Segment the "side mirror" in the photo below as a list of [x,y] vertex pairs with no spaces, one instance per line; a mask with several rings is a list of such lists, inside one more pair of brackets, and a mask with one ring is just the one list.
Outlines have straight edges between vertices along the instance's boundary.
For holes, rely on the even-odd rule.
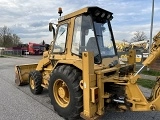
[[49,22],[49,31],[52,32],[53,27],[51,22],[50,24]]
[[53,39],[55,36],[55,29],[52,24],[53,23],[49,23],[49,30],[51,33],[53,29]]

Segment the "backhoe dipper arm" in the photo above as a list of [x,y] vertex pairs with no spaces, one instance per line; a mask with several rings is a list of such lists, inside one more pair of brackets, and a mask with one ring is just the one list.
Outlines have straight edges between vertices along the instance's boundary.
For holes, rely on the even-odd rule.
[[144,66],[147,66],[154,62],[160,55],[160,32],[158,32],[158,33],[153,39],[154,42],[153,42],[149,57],[142,63]]
[[139,75],[139,73],[144,67],[149,65],[155,61],[159,56],[160,58],[160,32],[157,32],[159,33],[155,36],[154,36],[151,50],[149,55],[146,60],[142,63],[143,65],[140,69],[135,75],[135,77],[138,73]]

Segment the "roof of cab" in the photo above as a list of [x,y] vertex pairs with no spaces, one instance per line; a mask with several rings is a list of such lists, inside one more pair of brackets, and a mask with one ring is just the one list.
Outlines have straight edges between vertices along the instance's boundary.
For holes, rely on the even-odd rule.
[[63,21],[70,18],[80,15],[84,13],[90,13],[96,10],[99,10],[107,12],[111,14],[114,14],[106,10],[96,6],[92,6],[90,7],[86,7],[71,13],[64,16],[62,16],[58,19],[59,23],[61,21]]

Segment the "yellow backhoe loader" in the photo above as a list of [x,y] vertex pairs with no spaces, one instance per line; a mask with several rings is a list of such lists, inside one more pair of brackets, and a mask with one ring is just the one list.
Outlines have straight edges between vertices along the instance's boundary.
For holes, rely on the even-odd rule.
[[[56,31],[50,22],[49,26],[49,30],[54,32],[53,33],[54,38],[50,45],[51,46],[46,46],[46,50],[43,54],[43,58],[36,64],[17,65],[15,68],[16,76],[15,83],[19,85],[29,84],[30,89],[33,94],[38,94],[42,93],[43,89],[46,88],[48,89],[51,102],[56,112],[61,116],[66,119],[77,119],[81,117],[85,119],[95,119],[99,116],[103,115],[108,109],[122,110],[141,111],[147,111],[160,110],[160,83],[159,79],[154,87],[150,99],[146,99],[140,90],[136,82],[139,77],[138,73],[144,68],[142,68],[136,73],[134,73],[134,66],[132,65],[121,66],[118,59],[116,47],[111,25],[110,21],[111,21],[113,17],[111,12],[98,7],[87,7],[64,16],[59,17],[57,27]],[[150,55],[143,64],[145,66],[151,63],[159,56],[160,52],[160,40],[158,40],[153,47]],[[129,63],[134,63],[134,59],[130,59]],[[59,12],[61,16],[62,10],[60,7]],[[129,57],[133,57],[131,54],[135,52],[131,52]]]

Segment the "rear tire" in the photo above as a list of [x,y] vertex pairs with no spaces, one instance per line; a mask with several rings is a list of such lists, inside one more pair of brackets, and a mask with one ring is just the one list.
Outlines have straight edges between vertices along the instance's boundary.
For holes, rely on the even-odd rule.
[[60,65],[62,66],[58,66],[52,73],[50,78],[49,87],[49,95],[52,103],[55,110],[58,114],[66,119],[70,120],[72,119],[76,119],[80,118],[80,113],[82,112],[83,108],[83,94],[82,90],[79,85],[79,83],[81,79],[82,74],[81,71],[74,67],[67,65]]
[[31,73],[30,71],[29,78],[29,85],[30,89],[33,94],[38,94],[42,93],[43,89],[42,85],[41,87],[42,81],[42,76],[40,72],[38,71],[32,71]]

